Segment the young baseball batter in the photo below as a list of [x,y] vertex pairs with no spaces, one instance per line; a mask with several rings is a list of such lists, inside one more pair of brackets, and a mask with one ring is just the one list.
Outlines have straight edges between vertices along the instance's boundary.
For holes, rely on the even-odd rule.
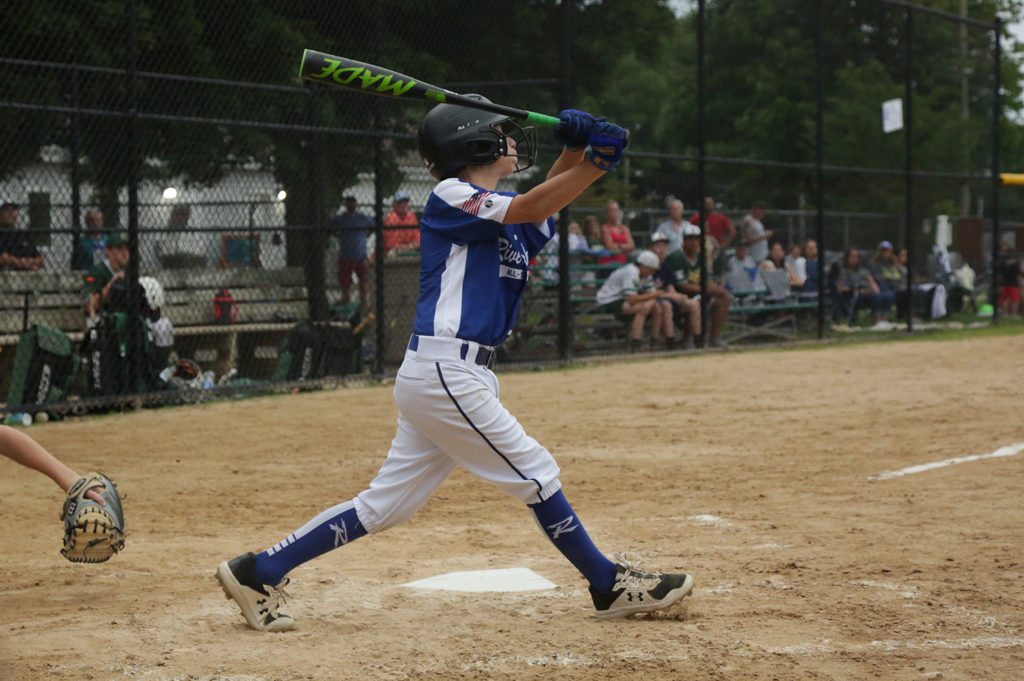
[[533,130],[508,117],[443,103],[427,113],[419,133],[420,154],[438,182],[426,204],[421,221],[421,259],[420,291],[412,337],[395,381],[394,395],[399,411],[397,432],[376,479],[353,499],[326,510],[264,552],[244,554],[220,564],[215,573],[227,595],[237,602],[250,628],[279,632],[295,627],[292,618],[279,612],[280,592],[292,568],[369,533],[377,533],[412,517],[458,464],[526,503],[550,540],[587,579],[597,617],[608,618],[665,608],[692,591],[693,578],[684,574],[645,573],[632,565],[610,561],[595,547],[562,491],[558,467],[549,452],[531,437],[499,401],[498,381],[490,369],[496,347],[512,333],[520,301],[527,285],[528,263],[556,232],[552,216],[620,161],[627,131],[580,111],[563,111],[554,135],[565,147],[544,182],[522,195],[495,191],[498,181],[534,163],[536,144]]

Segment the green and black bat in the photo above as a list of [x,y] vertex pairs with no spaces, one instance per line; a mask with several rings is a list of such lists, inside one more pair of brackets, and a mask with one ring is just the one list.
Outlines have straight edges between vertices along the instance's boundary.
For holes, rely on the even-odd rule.
[[299,74],[302,79],[350,89],[360,92],[400,99],[454,104],[504,115],[539,125],[554,127],[561,121],[555,117],[470,98],[382,67],[306,49],[304,52]]

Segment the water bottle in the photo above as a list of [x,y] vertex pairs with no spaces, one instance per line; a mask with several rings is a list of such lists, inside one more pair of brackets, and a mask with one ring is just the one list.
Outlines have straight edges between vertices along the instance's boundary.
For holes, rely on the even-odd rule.
[[215,375],[213,371],[207,371],[202,374],[202,385],[203,389],[208,389],[214,387],[215,379]]
[[9,413],[5,415],[4,422],[5,424],[15,426],[29,426],[33,423],[32,415],[28,413]]

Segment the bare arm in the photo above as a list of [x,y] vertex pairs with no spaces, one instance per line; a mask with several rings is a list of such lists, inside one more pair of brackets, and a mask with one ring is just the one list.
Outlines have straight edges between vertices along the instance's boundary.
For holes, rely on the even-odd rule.
[[787,264],[786,267],[789,276],[790,286],[793,287],[798,287],[803,285],[804,281],[801,279],[799,277],[795,271],[791,266]]
[[612,238],[610,229],[603,225],[601,226],[601,242],[603,247],[610,252],[617,252],[619,249]]
[[[27,435],[13,428],[5,426],[0,426],[0,452],[16,462],[46,475],[65,491],[79,478],[78,474],[60,461]],[[106,504],[95,490],[91,490],[86,494],[99,503]]]
[[41,256],[29,257],[19,257],[6,252],[0,254],[0,266],[9,267],[18,270],[23,270],[34,271],[40,269],[43,264],[43,259]]
[[626,297],[626,301],[631,304],[635,304],[662,297],[661,293],[657,291],[651,291],[646,293],[631,294]]
[[623,251],[627,253],[631,253],[635,248],[635,243],[630,230],[628,226],[625,227],[627,236],[627,240],[623,247]]
[[526,222],[539,223],[565,207],[582,193],[582,192],[605,173],[590,162],[586,162],[570,167],[545,181],[523,194],[513,197],[503,221],[505,225]]
[[737,231],[735,226],[732,221],[727,219],[726,222],[727,225],[726,230],[725,241],[721,246],[727,246],[732,243],[735,237]]
[[578,151],[572,151],[568,149],[564,149],[549,170],[546,176],[546,181],[582,163],[585,159],[585,148]]

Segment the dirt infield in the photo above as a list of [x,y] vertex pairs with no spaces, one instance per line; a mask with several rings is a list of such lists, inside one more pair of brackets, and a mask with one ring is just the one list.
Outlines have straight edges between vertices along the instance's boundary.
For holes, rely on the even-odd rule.
[[[459,470],[411,522],[329,554],[295,570],[286,611],[297,619],[298,631],[274,635],[249,631],[212,576],[216,563],[246,550],[264,549],[324,508],[355,495],[370,480],[390,444],[396,413],[389,386],[378,386],[150,411],[32,427],[28,432],[73,467],[106,470],[127,493],[128,545],[124,553],[101,565],[71,565],[59,556],[58,489],[42,476],[6,461],[0,488],[3,507],[0,680],[13,681],[138,679],[205,681],[467,679],[801,680],[806,679],[1014,679],[1024,670],[1024,454],[976,460],[883,479],[869,479],[886,471],[988,452],[1023,441],[1024,335],[955,342],[908,342],[796,351],[733,353],[502,376],[503,401],[561,463],[566,493],[602,550],[636,554],[653,568],[690,571],[698,582],[692,598],[676,611],[645,619],[604,622],[594,619],[583,581],[546,540],[521,504]],[[505,594],[432,592],[402,587],[406,582],[448,572],[526,566],[559,586],[554,590]]]

